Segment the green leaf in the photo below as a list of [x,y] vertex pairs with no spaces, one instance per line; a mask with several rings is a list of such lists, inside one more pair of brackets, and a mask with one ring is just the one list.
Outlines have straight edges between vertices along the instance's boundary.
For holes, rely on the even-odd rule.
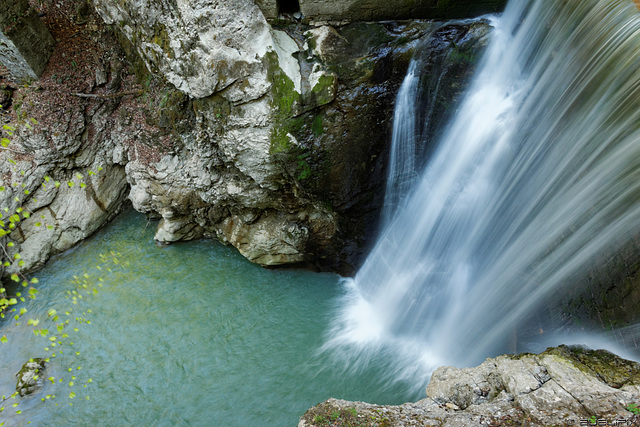
[[9,342],[8,341],[7,337],[5,336],[7,335],[3,335],[0,339],[0,342],[5,343]]
[[11,275],[11,279],[12,281],[19,282],[20,280],[18,275],[14,273],[14,274]]

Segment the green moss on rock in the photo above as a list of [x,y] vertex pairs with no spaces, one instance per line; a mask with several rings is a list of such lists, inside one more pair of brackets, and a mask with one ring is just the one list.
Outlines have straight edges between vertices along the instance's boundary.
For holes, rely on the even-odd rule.
[[313,107],[319,106],[327,104],[335,99],[336,91],[337,79],[335,75],[325,74],[320,77],[318,81],[311,90],[310,95],[311,99],[309,100],[308,104]]
[[272,84],[271,93],[271,106],[273,110],[273,124],[270,141],[270,153],[273,154],[285,152],[291,149],[291,142],[288,134],[292,133],[299,124],[294,118],[296,112],[299,107],[301,98],[301,94],[295,90],[294,83],[279,66],[277,54],[274,52],[268,52],[265,56]]
[[154,25],[153,29],[153,33],[152,42],[160,47],[165,54],[171,59],[175,58],[175,54],[173,50],[170,45],[170,39],[165,25],[159,22]]
[[562,345],[558,347],[548,349],[540,355],[548,354],[558,356],[571,363],[577,368],[588,375],[595,375],[607,384],[613,388],[620,388],[625,385],[640,385],[640,365],[639,363],[623,359],[605,350],[592,350],[577,346],[570,346]]

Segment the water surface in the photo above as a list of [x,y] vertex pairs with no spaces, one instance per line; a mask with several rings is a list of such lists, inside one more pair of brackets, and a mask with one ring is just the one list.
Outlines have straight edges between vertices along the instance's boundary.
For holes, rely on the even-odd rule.
[[[343,292],[340,276],[297,270],[266,270],[245,260],[235,249],[210,241],[179,243],[161,249],[153,243],[154,225],[135,212],[128,212],[76,249],[56,257],[37,275],[40,280],[38,298],[19,306],[29,309],[19,327],[12,321],[3,323],[0,335],[6,334],[12,345],[3,345],[3,362],[0,368],[0,394],[10,394],[15,386],[15,374],[27,358],[44,356],[48,339],[34,336],[25,318],[47,318],[47,311],[54,306],[63,319],[70,317],[69,335],[44,375],[64,379],[62,383],[47,384],[42,391],[3,412],[8,425],[90,425],[294,426],[306,409],[330,397],[394,404],[422,397],[424,392],[408,392],[406,384],[386,385],[385,372],[390,372],[382,357],[377,365],[353,372],[335,366],[331,354],[319,354],[329,320],[334,314],[334,305]],[[78,288],[72,282],[74,275],[81,276],[87,270],[92,284],[100,274],[105,280],[97,295],[84,298],[75,306],[64,292]],[[94,266],[101,263],[100,253],[119,252],[122,260],[131,263],[126,270],[114,268],[112,273],[97,271]],[[91,320],[91,325],[75,322],[76,315]],[[53,333],[55,326],[43,319],[39,327],[47,326]],[[76,309],[69,317],[63,314],[68,308]],[[56,398],[41,402],[41,398],[54,394]],[[12,414],[21,408],[22,415]]]

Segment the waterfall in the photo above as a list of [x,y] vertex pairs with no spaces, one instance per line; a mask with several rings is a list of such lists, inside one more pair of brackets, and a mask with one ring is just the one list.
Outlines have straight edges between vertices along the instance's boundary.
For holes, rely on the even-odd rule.
[[[389,187],[391,204],[383,231],[360,271],[349,283],[325,347],[351,362],[365,364],[379,353],[394,354],[407,376],[422,374],[441,364],[465,366],[509,350],[509,342],[519,324],[544,309],[546,302],[562,298],[563,291],[589,267],[598,254],[616,249],[640,229],[640,13],[630,0],[511,0],[502,16],[496,21],[489,47],[461,106],[430,157],[422,175],[411,179],[411,192],[396,182]],[[392,172],[406,177],[415,173],[412,158]],[[394,132],[409,132],[393,138],[412,138],[415,123],[396,125]],[[412,109],[402,99],[408,94],[399,93],[398,108]],[[421,70],[411,67],[408,82]],[[410,157],[410,153],[393,153],[397,156]],[[410,82],[403,90],[410,93]]]
[[417,61],[412,61],[406,76],[396,98],[396,104],[394,114],[392,138],[387,181],[384,204],[382,215],[382,224],[389,223],[399,205],[403,204],[417,178],[418,170],[416,163],[416,147],[418,137],[416,126],[415,104],[418,96],[419,80],[417,73]]

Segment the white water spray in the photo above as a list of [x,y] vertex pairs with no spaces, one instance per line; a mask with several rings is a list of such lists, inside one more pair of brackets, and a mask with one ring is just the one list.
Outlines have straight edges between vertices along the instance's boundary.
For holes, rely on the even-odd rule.
[[[561,297],[563,288],[585,270],[598,254],[614,249],[640,230],[640,13],[629,0],[512,0],[495,28],[488,50],[467,96],[409,196],[389,194],[394,205],[381,237],[352,283],[326,346],[352,362],[365,364],[379,352],[392,352],[407,369],[403,372],[423,383],[424,374],[441,364],[469,365],[508,349],[509,338],[519,322],[533,314],[548,299]],[[412,160],[408,160],[406,171],[414,173]],[[395,190],[407,191],[395,183]]]

